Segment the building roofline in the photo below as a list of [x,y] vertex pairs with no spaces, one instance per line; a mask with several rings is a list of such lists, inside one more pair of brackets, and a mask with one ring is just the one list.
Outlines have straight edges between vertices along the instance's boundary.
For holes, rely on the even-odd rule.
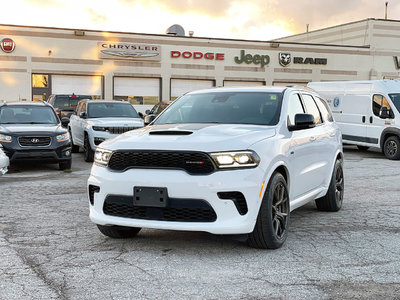
[[[89,29],[67,28],[56,27],[34,26],[25,25],[7,24],[0,24],[0,27],[3,26],[19,28],[41,29],[50,30],[81,31],[96,33],[106,33],[116,34],[135,35],[140,35],[152,37],[160,37],[189,39],[193,40],[195,39],[206,40],[229,41],[247,42],[256,43],[276,43],[288,45],[296,45],[315,46],[319,46],[334,47],[366,49],[370,48],[370,45],[357,46],[351,45],[338,45],[334,44],[312,43],[281,41],[277,39],[273,40],[255,40],[239,39],[225,38],[203,37],[197,36],[193,37],[187,36],[176,36],[165,34],[155,34],[145,33],[129,32],[115,31],[97,30]],[[337,25],[330,28],[339,26],[343,25]],[[297,35],[289,36],[287,37],[292,37]],[[360,22],[362,21],[353,22],[354,23]],[[352,23],[342,24],[345,25]],[[364,21],[371,19],[365,19]],[[319,29],[318,31],[323,29]]]

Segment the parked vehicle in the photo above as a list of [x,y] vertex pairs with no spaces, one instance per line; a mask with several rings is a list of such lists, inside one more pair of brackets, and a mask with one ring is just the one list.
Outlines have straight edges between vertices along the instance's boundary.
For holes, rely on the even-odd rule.
[[3,152],[3,148],[1,144],[0,145],[0,175],[5,175],[3,174],[7,173],[9,164],[9,159],[5,153]]
[[92,96],[88,95],[79,95],[71,94],[73,95],[60,94],[56,95],[54,94],[50,96],[49,97],[47,101],[55,108],[57,114],[60,119],[60,120],[65,117],[69,119],[71,115],[74,111],[79,101],[83,100],[84,99],[92,99]]
[[204,231],[216,234],[248,234],[248,244],[257,248],[279,248],[285,241],[288,233],[290,212],[314,199],[319,210],[338,211],[342,205],[344,188],[341,134],[331,115],[328,106],[316,93],[303,89],[278,87],[274,88],[257,87],[253,88],[222,88],[192,92],[183,96],[165,110],[150,126],[130,132],[101,144],[96,150],[95,160],[88,183],[90,207],[90,217],[104,235],[115,238],[134,237],[142,227],[175,230]]
[[150,110],[146,110],[144,117],[144,124],[147,125],[153,121],[164,109],[168,107],[170,103],[168,102],[160,102],[153,106],[154,107]]
[[[27,103],[20,103],[4,104],[0,105],[0,142],[11,163],[19,161],[41,161],[51,163],[58,163],[60,170],[71,169],[71,143],[69,135],[66,129],[62,128],[60,121],[51,105],[45,102],[37,102]],[[63,119],[64,126],[67,120]]]
[[326,98],[333,112],[335,119],[342,131],[344,143],[356,145],[361,150],[366,150],[370,147],[376,147],[381,149],[387,158],[394,160],[400,159],[400,80],[374,80],[372,81],[353,81],[331,82],[312,82],[307,85],[316,91]]
[[75,111],[71,116],[68,128],[72,139],[72,148],[73,152],[78,152],[80,147],[84,148],[85,161],[89,162],[93,161],[94,151],[99,144],[106,140],[128,131],[143,127],[144,123],[130,103],[117,101],[81,100],[77,106]]

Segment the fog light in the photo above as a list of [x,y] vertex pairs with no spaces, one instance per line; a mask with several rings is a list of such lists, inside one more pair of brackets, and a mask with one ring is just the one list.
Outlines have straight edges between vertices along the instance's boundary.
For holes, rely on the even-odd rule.
[[65,152],[65,156],[70,156],[71,154],[72,153],[68,150],[66,151]]

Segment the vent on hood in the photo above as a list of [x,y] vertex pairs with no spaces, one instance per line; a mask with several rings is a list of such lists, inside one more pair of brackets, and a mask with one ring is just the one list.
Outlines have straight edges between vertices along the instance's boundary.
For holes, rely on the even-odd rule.
[[163,131],[152,131],[148,133],[151,135],[189,135],[193,133],[192,131],[182,131],[167,130]]

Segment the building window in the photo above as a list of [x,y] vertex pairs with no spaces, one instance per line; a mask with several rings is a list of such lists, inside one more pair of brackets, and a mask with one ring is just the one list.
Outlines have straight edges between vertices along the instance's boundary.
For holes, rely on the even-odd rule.
[[49,86],[49,80],[48,80],[49,75],[39,74],[33,74],[32,77],[32,87],[43,88],[48,88]]

